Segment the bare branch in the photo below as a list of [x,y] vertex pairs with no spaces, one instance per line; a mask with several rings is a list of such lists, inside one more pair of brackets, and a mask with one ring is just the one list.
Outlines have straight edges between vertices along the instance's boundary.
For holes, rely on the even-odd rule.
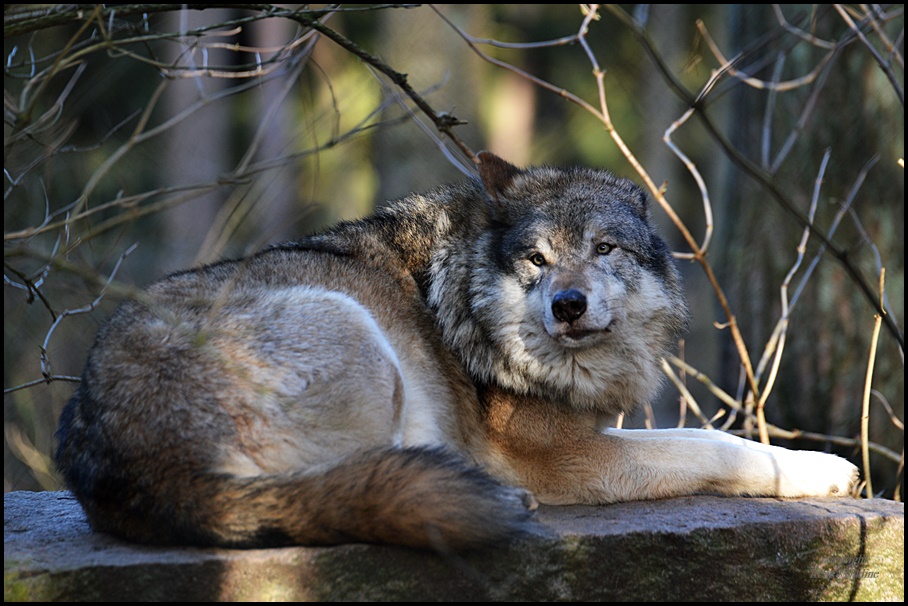
[[[711,121],[702,104],[695,100],[677,80],[660,58],[648,35],[621,9],[613,5],[607,5],[612,14],[618,18],[634,35],[655,63],[670,89],[676,93],[683,102],[697,110],[697,115],[708,132],[728,158],[740,169],[759,183],[782,208],[796,219],[801,226],[810,229],[814,237],[820,241],[844,269],[849,277],[859,288],[865,298],[876,311],[881,314],[889,332],[896,340],[901,348],[904,348],[904,338],[900,329],[878,306],[876,294],[856,266],[850,259],[847,251],[833,242],[802,213],[775,181],[771,175],[743,155],[731,144]],[[846,40],[839,44],[847,44]]]
[[881,57],[875,48],[866,37],[862,31],[844,9],[842,5],[836,4],[834,7],[844,21],[861,41],[889,80],[902,105],[904,105],[904,92],[902,87],[888,62]]

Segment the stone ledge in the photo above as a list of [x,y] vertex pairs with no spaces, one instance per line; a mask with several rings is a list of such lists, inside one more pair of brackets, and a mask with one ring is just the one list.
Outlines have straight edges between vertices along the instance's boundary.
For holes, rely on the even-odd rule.
[[762,600],[782,601],[827,600],[872,601],[904,600],[904,504],[883,500],[811,500],[743,499],[702,496],[599,507],[541,507],[537,515],[542,531],[524,541],[492,551],[461,556],[428,554],[400,548],[360,545],[334,547],[233,550],[146,547],[126,543],[105,535],[92,533],[77,502],[68,492],[15,492],[4,496],[4,599],[15,600],[193,601],[197,600],[414,601],[578,600],[669,601]]

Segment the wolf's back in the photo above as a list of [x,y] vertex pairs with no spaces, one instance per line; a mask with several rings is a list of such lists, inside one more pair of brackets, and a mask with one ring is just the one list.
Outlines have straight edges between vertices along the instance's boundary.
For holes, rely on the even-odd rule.
[[382,543],[441,550],[461,550],[490,545],[525,533],[530,525],[524,491],[503,486],[450,451],[433,447],[377,448],[355,453],[331,465],[314,470],[242,477],[192,468],[193,461],[178,469],[168,469],[154,461],[130,461],[116,445],[123,435],[114,440],[98,429],[100,418],[87,419],[78,391],[61,416],[57,462],[67,483],[84,508],[93,528],[139,543],[253,548],[292,545],[330,545],[354,542]]

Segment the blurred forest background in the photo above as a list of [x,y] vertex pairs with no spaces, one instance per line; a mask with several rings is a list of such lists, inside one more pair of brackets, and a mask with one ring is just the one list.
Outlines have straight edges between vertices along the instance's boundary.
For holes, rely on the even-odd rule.
[[833,451],[872,471],[872,493],[900,499],[903,479],[904,319],[904,5],[242,5],[31,5],[4,5],[4,491],[58,489],[51,458],[56,421],[79,376],[94,333],[119,300],[166,273],[224,257],[240,256],[346,218],[359,217],[387,200],[475,173],[470,155],[486,148],[516,164],[580,164],[607,168],[650,188],[655,219],[676,252],[695,317],[691,332],[665,370],[670,375],[663,399],[625,422],[625,426],[714,426],[793,447]]

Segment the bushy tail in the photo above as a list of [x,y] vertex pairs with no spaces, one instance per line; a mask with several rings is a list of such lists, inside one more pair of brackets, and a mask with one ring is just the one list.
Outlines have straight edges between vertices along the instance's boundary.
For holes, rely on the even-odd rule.
[[141,511],[142,522],[136,519],[117,525],[115,518],[122,514],[91,516],[94,526],[144,542],[242,547],[264,547],[286,545],[330,545],[355,542],[394,544],[418,548],[458,551],[492,545],[525,534],[531,527],[527,493],[502,485],[480,470],[468,464],[459,456],[437,448],[386,449],[363,451],[320,473],[291,473],[242,478],[221,475],[197,478],[190,493],[185,486],[181,496],[192,500],[177,507],[155,507],[154,515]]

